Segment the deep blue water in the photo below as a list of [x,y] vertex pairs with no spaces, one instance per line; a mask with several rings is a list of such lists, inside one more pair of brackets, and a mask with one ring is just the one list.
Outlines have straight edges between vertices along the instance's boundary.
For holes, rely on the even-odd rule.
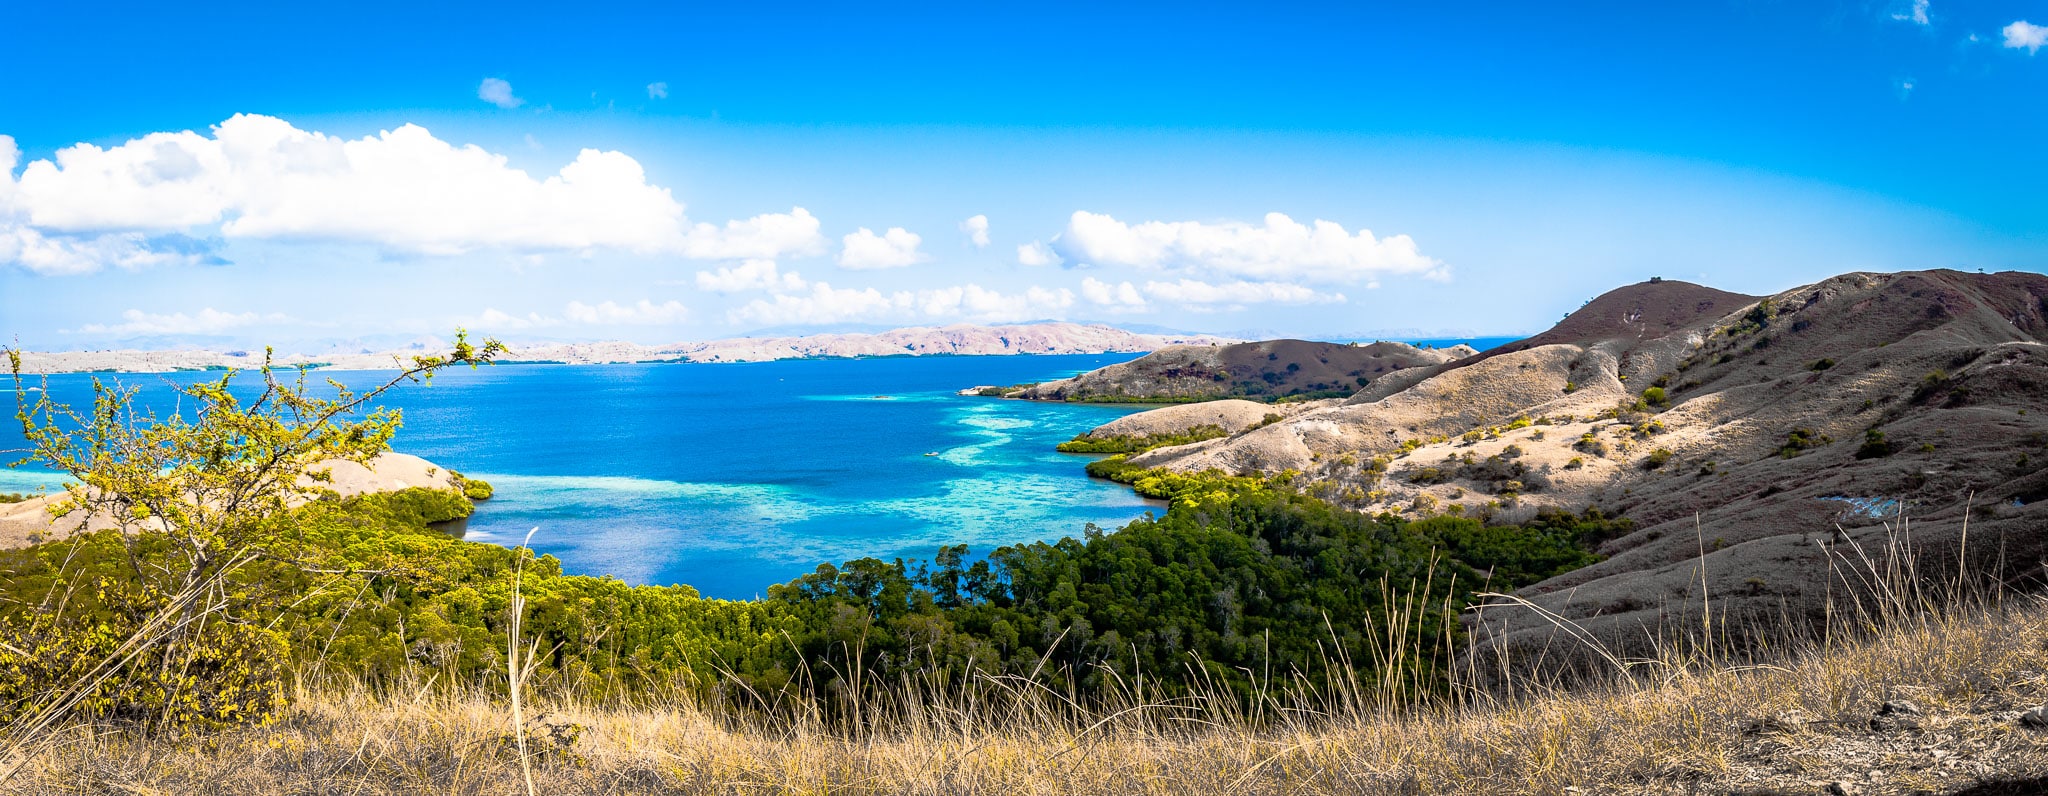
[[[402,386],[383,403],[404,410],[405,423],[393,447],[491,482],[497,490],[468,524],[467,539],[515,544],[534,526],[533,548],[557,556],[571,573],[615,575],[631,583],[690,584],[708,596],[748,598],[825,563],[867,556],[929,558],[940,544],[967,543],[978,553],[1003,544],[1078,535],[1088,521],[1113,528],[1156,508],[1121,486],[1085,478],[1085,457],[1054,452],[1054,445],[1132,409],[957,397],[960,387],[1055,379],[1136,356],[1073,355],[802,360],[753,364],[507,365],[443,373],[429,386]],[[141,401],[164,412],[175,406],[171,382],[191,382],[207,374],[126,375],[110,377],[142,390]],[[52,395],[78,406],[89,405],[92,375],[52,376]],[[49,473],[0,470],[0,491],[30,491],[58,483]],[[381,374],[320,372],[355,387],[367,386]],[[0,450],[22,447],[18,427],[4,423]]]

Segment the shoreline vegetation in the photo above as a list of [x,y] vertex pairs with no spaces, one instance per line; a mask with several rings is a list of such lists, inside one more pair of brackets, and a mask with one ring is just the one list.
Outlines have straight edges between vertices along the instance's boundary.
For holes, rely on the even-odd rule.
[[662,792],[1549,793],[1572,787],[1633,792],[1696,792],[1705,782],[1767,790],[1861,776],[1855,786],[1887,789],[2048,782],[2047,691],[2048,606],[1971,575],[1922,576],[1903,521],[1885,549],[1832,548],[1830,577],[1841,581],[1823,626],[1762,627],[1714,616],[1655,640],[1653,656],[1624,659],[1560,621],[1555,660],[1480,655],[1469,637],[1479,613],[1532,610],[1514,590],[1600,561],[1599,546],[1634,529],[1628,518],[1545,509],[1517,524],[1359,513],[1319,498],[1297,471],[1259,477],[1177,472],[1130,463],[1142,451],[1225,436],[1223,428],[1069,441],[1062,451],[1112,454],[1085,467],[1168,507],[1117,529],[987,551],[942,546],[932,559],[828,563],[751,601],[703,599],[689,586],[629,586],[614,578],[570,575],[528,548],[464,542],[433,530],[491,496],[490,484],[457,477],[458,489],[410,489],[288,506],[283,497],[307,462],[387,450],[397,415],[345,418],[399,382],[503,355],[495,340],[473,348],[459,334],[453,355],[423,358],[385,387],[322,402],[264,366],[265,396],[243,404],[218,381],[183,388],[198,414],[138,424],[127,393],[103,390],[89,415],[17,394],[35,456],[77,476],[76,510],[111,512],[120,526],[0,554],[0,784],[34,793],[133,786],[257,793],[345,782],[358,792],[554,792]]

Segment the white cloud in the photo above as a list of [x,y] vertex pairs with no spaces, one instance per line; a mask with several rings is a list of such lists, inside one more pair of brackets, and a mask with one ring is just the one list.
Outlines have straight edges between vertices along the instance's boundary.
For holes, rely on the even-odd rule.
[[1018,246],[1017,251],[1018,263],[1027,266],[1036,267],[1057,264],[1062,260],[1049,246],[1041,242],[1035,241],[1031,243]]
[[1074,305],[1074,293],[1065,289],[1052,290],[1035,286],[1016,294],[1007,294],[970,284],[959,286],[917,291],[915,305],[924,316],[935,318],[957,318],[980,321],[1005,320],[1025,320],[1059,312]]
[[825,324],[886,314],[897,308],[891,298],[872,288],[860,289],[836,289],[824,282],[814,282],[808,294],[800,295],[780,294],[768,299],[758,299],[728,313],[733,322],[777,325],[794,323]]
[[2023,20],[2012,23],[2003,28],[2005,48],[2025,49],[2032,55],[2045,45],[2048,45],[2048,26],[2035,25]]
[[[109,149],[82,143],[59,151],[53,159],[29,162],[16,180],[12,167],[18,156],[10,138],[0,153],[0,232],[0,263],[16,262],[45,273],[75,272],[148,260],[149,245],[166,233],[357,242],[421,254],[452,254],[492,247],[524,252],[614,249],[706,259],[774,258],[825,252],[818,221],[802,208],[723,224],[690,223],[668,189],[649,183],[639,162],[621,152],[584,149],[556,174],[538,179],[508,165],[506,157],[476,147],[451,145],[414,124],[353,141],[302,130],[271,116],[238,115],[213,128],[211,137],[189,131],[153,133]],[[46,239],[62,235],[74,239],[52,243]]]
[[1089,277],[1083,279],[1081,294],[1088,302],[1097,305],[1115,308],[1143,308],[1147,303],[1135,286],[1127,281],[1114,285]]
[[1240,281],[1223,284],[1213,284],[1193,279],[1182,279],[1175,282],[1147,282],[1144,289],[1145,293],[1158,300],[1193,306],[1239,306],[1258,303],[1299,304],[1328,303],[1343,303],[1346,299],[1341,293],[1327,293],[1304,286],[1290,283]]
[[1930,19],[1928,15],[1930,0],[1913,0],[1908,11],[1892,14],[1890,18],[1900,21],[1909,21],[1915,24],[1925,26],[1930,24]]
[[808,283],[795,272],[779,273],[777,264],[774,260],[762,259],[750,259],[736,266],[718,268],[717,272],[699,271],[695,274],[696,284],[699,289],[721,293],[730,293],[749,290],[765,290],[775,292],[791,292],[804,290]]
[[655,82],[647,85],[646,89],[649,99],[665,99],[669,97],[669,85],[665,82]]
[[728,221],[723,227],[700,222],[690,229],[678,250],[684,256],[699,259],[776,259],[788,256],[810,256],[823,254],[828,246],[826,240],[820,233],[820,222],[802,207],[794,207],[790,213],[763,214],[748,219]]
[[878,235],[866,227],[861,227],[856,232],[842,237],[843,246],[837,261],[843,267],[857,270],[903,267],[925,261],[925,257],[918,250],[922,237],[899,227],[888,228],[885,233]]
[[970,240],[976,248],[986,248],[990,243],[990,239],[988,234],[989,224],[987,216],[981,213],[963,220],[959,225],[960,231],[968,236]]
[[45,234],[31,227],[9,224],[0,213],[0,264],[13,263],[42,275],[68,275],[89,273],[110,266],[131,270],[168,265],[194,265],[220,262],[207,252],[203,242],[178,237],[153,239],[138,233],[116,233],[83,235]]
[[477,95],[479,99],[497,106],[502,109],[513,109],[523,105],[525,100],[514,95],[512,87],[509,82],[498,78],[484,78],[480,84]]
[[1057,315],[1073,305],[1075,297],[1071,290],[1031,287],[1020,293],[1003,293],[973,284],[885,294],[873,288],[837,289],[817,281],[806,294],[782,294],[754,301],[728,313],[732,322],[768,325],[801,324],[816,325],[858,320],[928,320],[1015,321]]
[[564,314],[570,321],[587,324],[626,325],[667,325],[681,322],[687,319],[689,312],[688,308],[673,299],[658,305],[644,298],[635,304],[621,305],[612,301],[605,301],[594,306],[573,300],[564,308]]
[[1339,224],[1319,219],[1305,226],[1278,212],[1266,215],[1262,227],[1238,222],[1148,222],[1132,225],[1103,214],[1076,211],[1054,246],[1068,262],[1102,265],[1123,265],[1162,271],[1264,281],[1291,280],[1328,284],[1352,284],[1384,274],[1419,274],[1447,279],[1444,264],[1421,254],[1406,234],[1377,238],[1367,229],[1352,235]]
[[454,326],[482,333],[492,333],[509,330],[519,330],[562,325],[562,320],[534,313],[518,316],[492,308],[488,308],[475,317],[456,319]]
[[83,334],[133,334],[178,335],[216,334],[233,329],[263,323],[286,323],[292,320],[283,314],[235,313],[222,312],[209,307],[191,315],[182,312],[167,314],[153,314],[134,309],[130,309],[122,313],[123,322],[118,324],[87,324],[72,332]]

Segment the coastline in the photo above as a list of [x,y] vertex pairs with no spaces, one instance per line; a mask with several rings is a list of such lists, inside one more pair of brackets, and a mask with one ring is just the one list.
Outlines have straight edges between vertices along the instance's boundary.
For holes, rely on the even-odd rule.
[[[944,356],[1047,355],[1142,353],[1173,345],[1222,345],[1239,341],[1218,336],[1138,333],[1103,325],[1060,322],[998,326],[955,325],[942,327],[911,327],[878,333],[826,334],[790,337],[745,337],[661,345],[644,345],[619,341],[572,343],[539,342],[515,346],[503,363],[586,365],[617,364],[738,363],[817,359],[823,360]],[[23,374],[96,373],[174,373],[258,369],[264,362],[262,350],[216,350],[195,348],[166,350],[22,351]],[[278,354],[272,358],[273,366],[338,371],[387,371],[439,346],[421,346],[399,350]]]

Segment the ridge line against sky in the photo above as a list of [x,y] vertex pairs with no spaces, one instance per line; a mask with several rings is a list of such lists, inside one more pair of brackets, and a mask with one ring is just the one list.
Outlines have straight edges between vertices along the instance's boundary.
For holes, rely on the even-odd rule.
[[[21,30],[51,31],[0,58],[18,78],[0,85],[0,330],[27,347],[397,344],[463,327],[533,340],[668,342],[778,330],[1053,319],[1331,338],[1390,328],[1531,332],[1604,289],[1658,275],[1762,294],[1847,271],[1940,267],[2043,270],[2048,249],[2042,109],[2048,6],[1911,1],[1765,9],[1738,3],[1674,10],[1603,4],[1542,11],[1500,4],[1459,13],[1322,7],[1143,6],[970,10],[904,6],[858,16],[825,6],[768,16],[722,7],[594,7],[574,18],[371,4],[310,34],[290,18],[232,12],[192,21],[140,6],[87,24],[67,8],[26,9]],[[545,24],[556,49],[503,46],[497,37]]]

